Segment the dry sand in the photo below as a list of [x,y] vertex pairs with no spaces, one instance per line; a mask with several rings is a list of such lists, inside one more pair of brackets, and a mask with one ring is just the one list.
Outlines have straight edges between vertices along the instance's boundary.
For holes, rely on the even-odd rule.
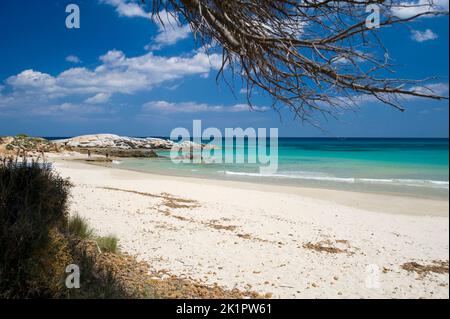
[[[98,166],[61,159],[54,159],[56,169],[65,177],[69,177],[75,185],[71,202],[71,213],[85,216],[101,235],[113,234],[119,237],[122,249],[148,262],[158,270],[166,270],[172,274],[194,278],[209,284],[217,283],[225,287],[253,290],[263,293],[272,293],[273,297],[296,298],[449,298],[448,276],[449,236],[448,201],[315,189],[257,185],[238,182],[226,182],[155,175]],[[432,266],[435,261],[444,262],[444,273],[415,273],[409,263],[414,262],[423,266]]]

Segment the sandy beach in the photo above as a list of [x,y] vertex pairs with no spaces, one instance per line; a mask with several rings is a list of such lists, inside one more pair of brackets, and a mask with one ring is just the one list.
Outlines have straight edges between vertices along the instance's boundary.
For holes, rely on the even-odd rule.
[[184,277],[197,279],[207,284],[218,284],[229,289],[234,288],[272,294],[273,298],[449,298],[449,274],[430,271],[449,260],[449,235],[448,200],[441,200],[329,190],[215,181],[191,178],[156,175],[93,165],[61,158],[52,158],[55,168],[62,176],[71,178],[73,185],[70,213],[84,216],[101,235],[114,234],[120,239],[120,248],[149,263],[154,269]]

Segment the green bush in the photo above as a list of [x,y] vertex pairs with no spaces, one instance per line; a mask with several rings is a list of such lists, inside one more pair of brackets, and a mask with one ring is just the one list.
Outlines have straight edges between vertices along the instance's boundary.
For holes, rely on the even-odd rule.
[[68,227],[68,232],[72,235],[81,239],[90,239],[92,238],[94,234],[94,230],[89,226],[85,218],[82,217],[78,215],[74,215],[69,218]]
[[[42,251],[46,251],[52,241],[51,234],[52,229],[64,229],[67,224],[67,201],[71,185],[69,181],[60,177],[47,166],[34,162],[30,163],[13,161],[0,162],[0,297],[10,298],[55,297],[55,292],[43,282],[36,285],[36,274],[52,271],[46,268],[43,262]],[[57,277],[56,273],[46,275],[53,278]]]
[[[0,298],[125,298],[130,296],[124,289],[123,282],[117,278],[114,264],[106,263],[109,259],[96,250],[97,245],[104,252],[117,252],[117,238],[113,236],[96,237],[86,220],[79,216],[68,217],[67,208],[67,201],[71,185],[69,181],[58,176],[48,165],[4,160],[0,162]],[[67,289],[65,285],[66,274],[65,270],[68,264],[77,264],[80,268],[81,289]]]
[[117,251],[117,247],[118,241],[117,237],[113,236],[109,235],[111,236],[99,237],[98,238],[97,236],[96,241],[99,247],[102,252],[107,252],[116,253]]

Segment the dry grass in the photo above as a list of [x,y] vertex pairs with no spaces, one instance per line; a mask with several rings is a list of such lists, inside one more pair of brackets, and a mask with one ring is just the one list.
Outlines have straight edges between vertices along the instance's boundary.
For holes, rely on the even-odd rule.
[[157,299],[181,299],[179,298],[196,299],[204,298],[213,299],[219,299],[262,298],[267,297],[251,291],[241,291],[237,289],[229,290],[223,288],[217,285],[208,285],[192,279],[181,278],[164,271],[159,272],[152,270],[148,264],[144,262],[138,262],[134,257],[127,254],[118,254],[107,252],[99,253],[93,241],[88,241],[81,244],[95,262],[95,268],[97,272],[102,273],[107,270],[111,273],[116,284],[122,288],[127,297]]
[[257,299],[270,298],[270,294],[264,295],[264,296],[255,292],[247,292],[236,289],[228,290],[224,289],[216,284],[214,285],[206,285],[197,281],[184,279],[174,276],[170,276],[165,279],[161,279],[151,278],[147,283],[146,297],[150,298],[181,299],[185,298],[190,299],[235,299],[250,298]]

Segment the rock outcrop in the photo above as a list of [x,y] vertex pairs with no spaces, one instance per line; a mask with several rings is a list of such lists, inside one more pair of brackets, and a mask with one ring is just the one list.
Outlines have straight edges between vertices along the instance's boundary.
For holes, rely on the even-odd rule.
[[105,149],[107,148],[123,150],[130,150],[141,149],[154,150],[163,149],[167,150],[171,149],[174,143],[172,141],[158,138],[139,138],[125,137],[112,134],[98,134],[96,135],[87,135],[61,140],[53,141],[56,143],[65,146],[76,148],[82,148]]
[[48,152],[58,152],[59,150],[58,146],[45,139],[41,138],[33,137],[29,137],[25,135],[19,135],[12,137],[0,137],[0,153],[7,155],[13,155],[24,154],[30,152],[31,154],[35,153]]
[[211,149],[219,149],[219,147],[208,144],[201,144],[190,141],[185,141],[181,143],[175,143],[169,140],[158,138],[141,138],[127,137],[110,134],[97,134],[93,135],[87,135],[64,139],[51,141],[41,138],[37,138],[25,136],[7,137],[0,137],[0,153],[13,155],[19,152],[29,152],[34,153],[49,152],[74,151],[85,154],[88,153],[114,157],[143,157],[148,158],[159,157],[156,151],[161,150],[171,150],[173,146],[177,146],[176,150],[180,150],[183,158],[192,158],[194,152]]
[[148,158],[159,157],[155,151],[156,150],[170,150],[174,144],[172,141],[158,138],[137,138],[120,136],[112,134],[98,134],[94,135],[85,135],[62,140],[52,141],[56,144],[66,149],[74,150],[83,153],[89,153],[114,157],[139,157]]
[[86,154],[90,151],[93,155],[94,154],[110,157],[133,158],[155,158],[159,157],[155,150],[147,149],[129,149],[107,148],[77,148],[78,153]]

